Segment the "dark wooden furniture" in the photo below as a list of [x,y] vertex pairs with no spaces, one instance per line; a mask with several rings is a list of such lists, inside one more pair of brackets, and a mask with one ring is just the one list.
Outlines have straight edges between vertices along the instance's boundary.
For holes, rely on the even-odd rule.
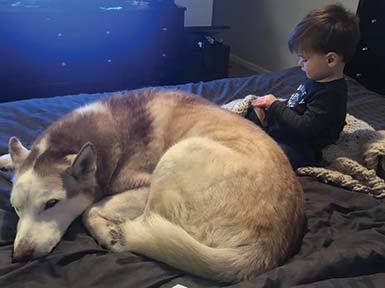
[[161,1],[154,1],[155,4],[144,7],[122,7],[125,9],[102,9],[96,7],[77,9],[43,8],[0,8],[0,102],[20,100],[20,99],[82,93],[105,92],[136,88],[151,85],[178,84],[183,74],[183,68],[181,64],[183,59],[184,8],[176,6],[172,1],[164,1],[164,6]]
[[385,0],[360,0],[357,13],[360,18],[360,22],[361,40],[359,44],[355,55],[353,59],[346,67],[345,73],[359,81],[362,84],[368,88],[381,94],[385,94],[385,83],[384,79],[385,75]]
[[230,47],[216,40],[216,36],[220,31],[230,29],[228,26],[198,26],[194,27],[185,27],[184,44],[184,60],[183,65],[184,69],[183,78],[183,82],[190,82],[207,81],[224,78],[228,78],[228,69],[229,63]]

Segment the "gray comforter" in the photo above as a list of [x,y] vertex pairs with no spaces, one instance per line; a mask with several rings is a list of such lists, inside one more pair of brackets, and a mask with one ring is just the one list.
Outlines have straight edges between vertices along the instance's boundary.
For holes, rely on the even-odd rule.
[[[264,274],[254,280],[236,284],[230,287],[385,287],[385,207],[383,203],[368,196],[320,183],[310,178],[302,177],[300,179],[305,191],[307,224],[306,234],[297,254],[283,265]],[[221,287],[222,285],[210,282],[185,274],[166,265],[129,252],[114,254],[100,247],[86,231],[78,219],[69,228],[63,239],[50,255],[43,259],[33,261],[26,264],[11,263],[12,241],[15,234],[17,217],[9,205],[9,196],[11,185],[8,174],[1,171],[0,178],[0,287],[172,287],[177,284],[189,287]],[[40,133],[51,123],[66,113],[81,105],[110,94],[93,94],[56,97],[47,99],[36,99],[0,104],[0,154],[7,153],[7,144],[9,137],[15,135],[26,145],[30,145],[36,136]],[[278,97],[287,98],[304,78],[303,74],[297,67],[273,73],[243,78],[218,80],[205,83],[188,84],[170,87],[160,87],[159,89],[170,88],[190,91],[219,104],[225,103],[237,98],[242,98],[249,94],[258,94],[274,93]],[[385,97],[368,91],[353,80],[348,79],[349,95],[348,109],[351,114],[366,121],[377,129],[385,129]]]

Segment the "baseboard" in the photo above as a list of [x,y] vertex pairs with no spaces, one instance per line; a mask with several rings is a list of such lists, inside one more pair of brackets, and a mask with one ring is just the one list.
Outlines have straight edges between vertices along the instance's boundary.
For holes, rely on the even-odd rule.
[[230,61],[248,69],[254,71],[258,73],[269,73],[273,71],[271,71],[253,63],[242,58],[234,54],[230,54]]

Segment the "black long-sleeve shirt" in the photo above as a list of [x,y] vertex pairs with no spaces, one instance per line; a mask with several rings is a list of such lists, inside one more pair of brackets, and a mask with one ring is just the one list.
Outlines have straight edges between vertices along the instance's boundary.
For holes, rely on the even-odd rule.
[[275,101],[267,111],[267,132],[278,142],[288,144],[296,148],[299,152],[304,151],[312,151],[316,159],[320,159],[322,148],[337,141],[340,133],[345,125],[345,121],[347,105],[347,86],[344,79],[340,79],[325,83],[317,82],[313,80],[307,79],[290,98],[287,102]]

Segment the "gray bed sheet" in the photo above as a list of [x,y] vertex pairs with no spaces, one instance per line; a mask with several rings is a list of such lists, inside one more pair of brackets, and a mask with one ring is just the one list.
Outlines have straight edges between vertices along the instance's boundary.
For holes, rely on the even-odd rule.
[[[307,229],[298,253],[283,265],[263,274],[256,279],[239,283],[230,287],[385,287],[385,208],[383,203],[368,196],[318,182],[312,178],[302,177],[300,179],[305,191],[305,207],[307,219]],[[11,185],[8,174],[1,171],[0,178],[0,287],[172,287],[177,284],[189,287],[221,287],[225,285],[204,280],[184,273],[159,262],[128,252],[114,254],[100,247],[86,231],[78,218],[69,228],[63,239],[51,254],[45,258],[32,261],[26,264],[11,263],[12,243],[16,227],[17,217],[9,205],[9,196]],[[45,99],[36,99],[0,104],[0,154],[7,153],[7,144],[9,137],[16,135],[27,147],[51,123],[66,113],[88,102],[110,95],[110,93],[101,94],[64,96]],[[289,97],[305,77],[300,68],[291,68],[274,73],[253,76],[245,78],[224,79],[203,83],[191,83],[177,86],[159,87],[159,89],[180,89],[194,93],[220,104],[251,94],[261,95],[271,93],[283,98]],[[348,111],[355,116],[367,122],[377,129],[385,129],[385,97],[369,91],[350,78],[347,78],[349,91]]]

